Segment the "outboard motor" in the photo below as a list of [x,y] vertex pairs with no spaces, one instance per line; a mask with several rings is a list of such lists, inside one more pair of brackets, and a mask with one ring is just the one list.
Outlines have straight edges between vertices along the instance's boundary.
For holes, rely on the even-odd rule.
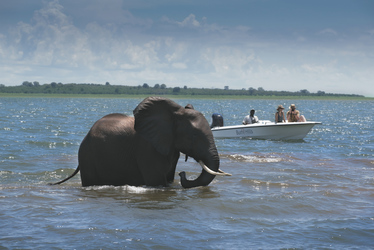
[[220,127],[224,126],[223,118],[221,114],[217,113],[213,113],[212,117],[212,121],[211,128],[216,127]]

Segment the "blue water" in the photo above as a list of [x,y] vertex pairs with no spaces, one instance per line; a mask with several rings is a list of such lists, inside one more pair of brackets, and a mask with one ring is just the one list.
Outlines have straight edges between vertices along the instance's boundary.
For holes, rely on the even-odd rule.
[[[374,154],[373,101],[229,100],[199,100],[173,99],[182,106],[191,103],[211,122],[211,113],[218,112],[224,115],[225,125],[237,125],[253,107],[259,119],[273,120],[276,107],[280,104],[287,108],[293,102],[308,120],[320,121],[323,125],[316,125],[304,140],[284,141],[234,139],[217,139],[216,143],[221,159],[221,169],[233,175],[229,177],[218,177],[207,187],[188,189],[181,188],[178,175],[170,188],[130,187],[132,186],[114,187],[109,186],[81,188],[79,176],[59,186],[48,186],[47,183],[59,180],[73,172],[77,164],[77,154],[80,143],[94,122],[106,114],[117,112],[130,114],[142,99],[58,98],[0,98],[0,205],[0,249],[247,249],[280,249],[284,248],[317,249],[374,249]],[[191,159],[185,163],[183,154],[177,166],[177,172],[186,171],[189,178],[195,178],[201,171],[200,166]]]

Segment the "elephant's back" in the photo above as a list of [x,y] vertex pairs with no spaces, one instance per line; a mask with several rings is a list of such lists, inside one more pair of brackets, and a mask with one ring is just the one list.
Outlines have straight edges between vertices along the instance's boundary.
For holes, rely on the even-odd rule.
[[[110,114],[102,118],[96,122],[82,142],[79,150],[78,157],[81,176],[83,186],[100,185],[122,185],[131,183],[132,185],[139,184],[131,179],[138,181],[142,176],[136,166],[136,162],[135,158],[136,152],[136,134],[134,128],[134,118],[121,114]],[[129,179],[129,176],[135,176],[134,178]]]
[[89,132],[90,136],[98,138],[112,136],[119,136],[123,135],[126,136],[130,136],[135,134],[134,125],[134,118],[123,114],[117,113],[113,113],[103,117],[95,123]]

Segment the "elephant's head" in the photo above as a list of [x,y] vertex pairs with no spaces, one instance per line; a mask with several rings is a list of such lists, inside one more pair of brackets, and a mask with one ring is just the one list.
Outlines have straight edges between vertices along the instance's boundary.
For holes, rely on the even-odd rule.
[[219,170],[219,157],[210,127],[204,116],[199,112],[195,110],[190,106],[183,107],[168,99],[157,97],[149,97],[142,101],[134,111],[135,123],[135,130],[144,138],[150,142],[159,153],[166,156],[175,150],[177,150],[193,158],[201,164],[203,168],[202,172],[198,178],[194,180],[187,180],[185,172],[180,172],[181,182],[182,186],[186,188],[209,185],[216,175],[229,175]]

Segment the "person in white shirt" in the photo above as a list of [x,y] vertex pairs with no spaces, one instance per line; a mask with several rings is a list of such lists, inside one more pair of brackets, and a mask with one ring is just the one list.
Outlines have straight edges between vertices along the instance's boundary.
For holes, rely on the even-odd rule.
[[253,115],[255,114],[255,110],[253,108],[250,112],[250,115],[245,116],[245,117],[242,123],[245,124],[243,125],[257,123],[259,121],[257,116]]

